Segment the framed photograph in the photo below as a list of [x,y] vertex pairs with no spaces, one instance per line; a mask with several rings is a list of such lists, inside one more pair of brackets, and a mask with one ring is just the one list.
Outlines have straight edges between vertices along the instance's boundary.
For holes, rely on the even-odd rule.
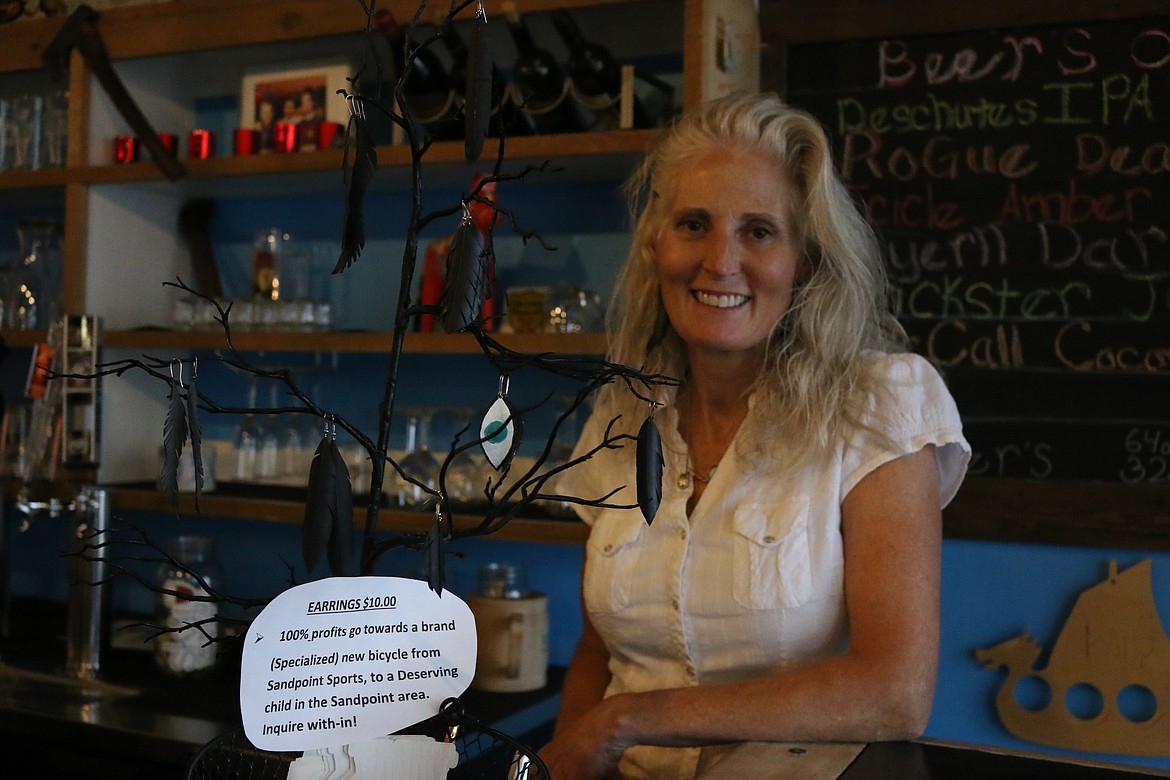
[[247,74],[243,79],[241,93],[241,127],[259,130],[261,151],[274,149],[274,128],[277,122],[306,123],[316,127],[316,123],[326,121],[347,124],[348,112],[344,96],[338,92],[348,87],[347,77],[353,75],[349,64],[338,63],[319,66],[272,70]]

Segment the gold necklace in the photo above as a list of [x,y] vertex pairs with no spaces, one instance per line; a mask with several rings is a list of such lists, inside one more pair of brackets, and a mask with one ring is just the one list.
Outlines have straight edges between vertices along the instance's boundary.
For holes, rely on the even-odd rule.
[[691,481],[707,484],[712,479],[718,467],[718,464],[707,470],[706,474],[701,474],[694,471],[688,457],[688,462],[687,469],[682,472],[679,476],[677,484],[680,489],[688,489],[691,485]]

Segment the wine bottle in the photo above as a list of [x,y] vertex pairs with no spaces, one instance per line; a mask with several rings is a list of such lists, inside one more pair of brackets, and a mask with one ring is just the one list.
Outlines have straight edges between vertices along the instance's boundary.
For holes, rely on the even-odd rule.
[[[551,12],[552,23],[570,51],[566,68],[575,88],[589,107],[595,110],[608,108],[611,116],[618,112],[622,86],[621,67],[610,51],[602,45],[585,39],[572,16],[565,8]],[[635,95],[633,101],[633,124],[637,127],[649,127],[653,125],[644,107]]]
[[[393,68],[392,78],[399,80],[405,71],[406,77],[402,85],[402,93],[408,109],[416,120],[427,126],[432,135],[444,138],[461,136],[462,125],[454,121],[456,110],[455,94],[446,71],[436,54],[427,47],[419,48],[405,33],[389,10],[380,8],[374,15],[374,24],[384,37],[389,45]],[[406,50],[409,46],[413,56],[407,73]]]
[[[517,110],[515,105],[507,97],[507,83],[503,75],[493,61],[492,70],[492,115],[489,131],[490,135],[498,137],[502,134],[506,136],[531,135],[536,131],[527,115]],[[443,29],[442,40],[453,60],[449,75],[451,85],[457,95],[463,95],[466,89],[468,50],[466,43],[456,30],[453,24],[448,23]],[[478,19],[475,24],[483,24]]]
[[546,50],[537,46],[524,19],[513,4],[505,5],[504,11],[518,54],[513,69],[513,78],[523,97],[525,110],[529,113],[538,132],[543,133],[575,132],[586,129],[587,123],[578,112],[575,103],[566,93],[566,76],[557,59]]

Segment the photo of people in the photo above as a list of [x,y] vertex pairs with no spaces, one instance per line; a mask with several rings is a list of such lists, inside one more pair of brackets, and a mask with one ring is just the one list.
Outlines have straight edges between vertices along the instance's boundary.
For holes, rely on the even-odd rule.
[[260,132],[260,151],[272,151],[275,145],[274,125],[279,122],[315,124],[326,119],[325,105],[328,86],[326,73],[322,72],[314,75],[269,80],[257,82],[253,94],[252,127]]

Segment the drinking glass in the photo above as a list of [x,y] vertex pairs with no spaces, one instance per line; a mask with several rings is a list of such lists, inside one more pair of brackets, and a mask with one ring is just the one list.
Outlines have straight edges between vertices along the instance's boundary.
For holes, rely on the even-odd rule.
[[[454,456],[448,468],[445,481],[448,498],[456,508],[466,511],[475,509],[487,502],[483,491],[488,475],[483,463],[482,450],[477,446]],[[472,408],[459,407],[451,410],[459,420],[469,421],[477,410]],[[467,426],[470,436],[474,436],[475,424]]]
[[[261,480],[274,480],[281,474],[280,464],[281,440],[283,429],[283,425],[279,415],[273,414],[266,414],[258,424],[258,433],[256,445],[256,479]],[[274,382],[269,388],[269,408],[275,408],[277,399],[277,386]]]
[[15,329],[35,329],[55,320],[59,295],[61,222],[44,218],[22,218],[15,221],[21,249],[21,259],[12,277],[5,308],[7,312],[8,326]]
[[44,97],[43,105],[42,138],[40,153],[44,167],[55,168],[65,167],[68,143],[68,94],[63,91],[54,91]]
[[[261,433],[259,423],[253,413],[248,412],[243,415],[237,431],[235,442],[236,466],[235,472],[236,482],[253,482],[257,476],[257,464],[259,449],[259,441]],[[249,383],[247,409],[255,408],[256,402],[257,388],[255,378],[251,378]]]
[[40,145],[42,133],[43,97],[39,95],[22,95],[10,100],[8,111],[8,132],[11,137],[11,158],[8,162],[10,170],[33,170],[39,168],[41,162]]
[[[433,413],[432,409],[411,408],[402,410],[407,416],[407,431],[406,452],[399,464],[401,470],[420,483],[432,489],[437,485],[440,463],[430,450],[428,438],[431,417]],[[395,473],[396,493],[399,507],[426,511],[432,504],[434,496],[417,485]]]
[[293,478],[308,475],[312,455],[308,448],[313,436],[306,423],[312,424],[314,419],[311,415],[296,414],[281,415],[284,420],[278,460],[278,472],[282,477]]

